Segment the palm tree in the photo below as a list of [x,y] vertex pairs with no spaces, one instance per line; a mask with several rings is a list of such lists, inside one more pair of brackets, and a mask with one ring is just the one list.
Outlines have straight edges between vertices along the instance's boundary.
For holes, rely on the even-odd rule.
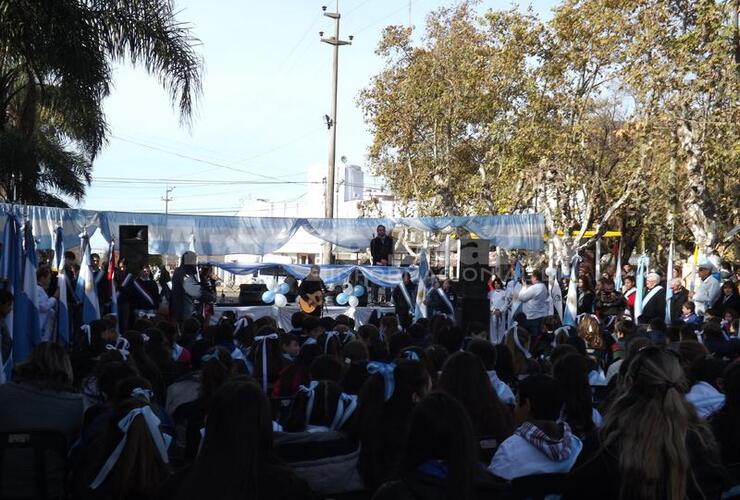
[[195,50],[198,40],[193,37],[190,25],[178,21],[173,0],[0,0],[0,145],[0,196],[8,200],[15,194],[15,200],[25,203],[66,206],[65,197],[81,202],[91,181],[93,161],[105,143],[108,130],[101,103],[110,93],[113,64],[120,62],[140,64],[163,85],[180,114],[182,124],[189,126],[195,102],[201,91],[202,60]]

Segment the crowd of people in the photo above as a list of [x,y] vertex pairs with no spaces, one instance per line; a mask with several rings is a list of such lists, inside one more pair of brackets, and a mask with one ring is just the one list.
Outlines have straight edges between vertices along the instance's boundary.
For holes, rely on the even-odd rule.
[[[501,332],[473,322],[464,328],[439,304],[428,320],[372,315],[370,323],[359,326],[349,316],[317,317],[295,312],[290,332],[280,329],[272,317],[253,318],[224,313],[214,325],[196,317],[133,317],[125,329],[109,314],[76,331],[68,350],[53,341],[37,344],[29,359],[15,366],[11,382],[0,386],[0,497],[103,499],[260,499],[343,498],[404,499],[543,498],[552,494],[567,499],[719,499],[740,496],[740,347],[737,317],[738,275],[731,276],[719,288],[708,282],[710,269],[694,292],[684,291],[671,278],[649,274],[640,314],[634,319],[633,275],[625,275],[625,292],[617,291],[612,276],[579,277],[579,318],[576,326],[565,328],[544,304],[549,296],[542,271],[534,269],[513,299],[521,304]],[[662,311],[645,319],[649,304],[667,285],[682,302],[667,326]],[[492,318],[511,313],[506,284],[494,279],[490,288],[504,293],[491,299]],[[0,290],[0,316],[7,316],[13,307],[13,294]]]

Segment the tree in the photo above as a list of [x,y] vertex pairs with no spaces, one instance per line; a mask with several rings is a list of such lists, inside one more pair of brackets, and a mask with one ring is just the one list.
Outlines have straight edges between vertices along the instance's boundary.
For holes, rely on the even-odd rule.
[[[738,170],[738,107],[737,22],[733,26],[732,1],[690,0],[566,0],[555,9],[553,18],[545,24],[528,12],[490,11],[482,18],[476,16],[467,2],[431,14],[421,46],[415,47],[406,28],[388,27],[378,49],[387,65],[359,98],[375,138],[369,153],[377,172],[387,178],[392,188],[422,214],[537,211],[543,213],[559,260],[566,266],[572,254],[596,243],[606,229],[622,229],[627,258],[642,237],[653,249],[672,238],[686,245],[692,238],[706,249],[716,244],[719,231],[738,215],[736,204]],[[597,230],[593,239],[582,238],[589,228]]]
[[194,49],[197,43],[189,26],[178,21],[172,0],[0,0],[0,102],[0,186],[7,201],[15,195],[19,202],[66,206],[65,196],[80,202],[91,180],[93,161],[105,143],[108,130],[101,104],[110,92],[113,64],[124,61],[143,65],[150,74],[158,78],[180,112],[183,124],[189,124],[195,99],[200,91],[202,62]]

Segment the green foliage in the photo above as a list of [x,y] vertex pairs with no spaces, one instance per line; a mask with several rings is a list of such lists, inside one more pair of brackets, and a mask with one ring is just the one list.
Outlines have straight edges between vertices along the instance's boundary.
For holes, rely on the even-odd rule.
[[[422,41],[415,46],[408,28],[388,27],[377,49],[386,65],[358,98],[374,137],[369,153],[376,172],[386,177],[393,190],[419,214],[470,214],[536,210],[545,214],[550,232],[563,231],[622,229],[630,250],[644,230],[654,245],[673,236],[689,245],[691,239],[712,248],[725,228],[738,219],[737,194],[740,169],[738,138],[740,75],[736,2],[700,0],[564,0],[546,24],[527,11],[490,11],[480,18],[468,2],[430,14]],[[577,238],[554,238],[563,253],[584,244]]]
[[105,143],[108,130],[102,108],[103,101],[110,93],[113,63],[126,61],[144,66],[149,74],[158,78],[180,112],[183,123],[189,123],[195,98],[200,92],[201,60],[194,50],[196,43],[188,26],[177,21],[172,0],[0,0],[0,95],[0,185],[5,199],[11,198],[11,179],[15,179],[18,202],[65,205],[65,196],[80,202],[91,180],[92,162]]

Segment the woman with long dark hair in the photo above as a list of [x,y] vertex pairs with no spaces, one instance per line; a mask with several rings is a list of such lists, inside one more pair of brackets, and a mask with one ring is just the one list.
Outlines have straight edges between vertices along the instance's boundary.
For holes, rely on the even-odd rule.
[[[493,438],[499,444],[513,433],[514,428],[512,412],[499,398],[490,382],[482,361],[476,356],[469,352],[459,351],[448,358],[443,368],[442,373],[438,381],[437,388],[456,398],[463,406],[469,415],[473,428],[474,437],[477,445],[479,440]],[[493,454],[491,448],[491,453],[482,457],[485,462],[489,461]]]
[[593,407],[592,391],[588,379],[589,364],[587,360],[578,353],[568,354],[557,360],[553,367],[553,376],[560,387],[565,402],[561,416],[569,425],[573,433],[582,439],[591,433],[595,428],[596,424],[601,422],[601,417]]
[[693,407],[685,398],[687,383],[677,356],[671,352],[650,345],[632,357],[625,370],[624,389],[606,414],[603,426],[598,433],[598,444],[593,451],[582,453],[567,481],[563,499],[590,499],[596,496],[603,499],[679,499],[720,498],[724,478],[717,446],[710,429],[698,417]]
[[391,364],[372,362],[367,364],[368,372],[372,374],[366,381],[361,390],[354,424],[355,432],[361,446],[358,468],[367,490],[371,493],[396,473],[400,462],[403,444],[409,430],[409,416],[416,403],[427,394],[431,387],[430,378],[422,362],[400,359]]
[[200,500],[210,498],[222,500],[239,500],[306,499],[311,498],[311,493],[306,483],[295,475],[291,469],[279,463],[272,453],[272,419],[268,399],[257,384],[253,382],[234,380],[223,385],[215,395],[205,430],[201,451],[191,467],[173,477],[164,489],[162,498],[169,500]]
[[421,400],[412,412],[410,420],[410,430],[406,441],[399,472],[400,480],[386,483],[373,495],[373,500],[390,500],[416,498],[432,499],[467,500],[475,498],[474,475],[481,465],[477,462],[471,423],[462,405],[454,398],[443,392],[433,392]]

